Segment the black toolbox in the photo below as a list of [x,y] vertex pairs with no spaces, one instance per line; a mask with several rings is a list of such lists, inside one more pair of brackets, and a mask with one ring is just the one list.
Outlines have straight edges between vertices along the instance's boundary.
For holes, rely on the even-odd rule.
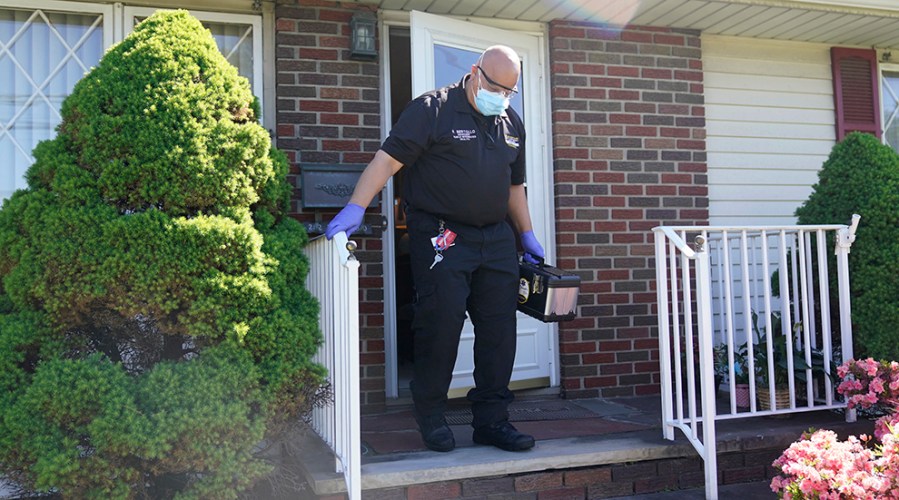
[[523,260],[519,264],[520,276],[518,300],[518,310],[543,322],[557,322],[570,320],[575,317],[580,283],[580,279],[577,275],[569,274],[562,270],[544,263],[532,264]]

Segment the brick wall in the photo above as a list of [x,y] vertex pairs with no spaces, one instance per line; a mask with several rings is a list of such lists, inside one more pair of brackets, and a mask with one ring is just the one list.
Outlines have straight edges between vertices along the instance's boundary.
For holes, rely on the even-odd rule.
[[561,325],[560,338],[562,381],[566,397],[627,396],[659,392],[652,227],[661,224],[707,224],[708,206],[700,33],[693,31],[632,27],[622,30],[610,30],[586,23],[555,21],[550,23],[555,195],[559,267],[577,272],[582,277],[580,318]]
[[[304,222],[328,222],[336,211],[302,211],[299,187],[302,164],[309,163],[366,164],[380,146],[379,61],[353,61],[349,56],[349,22],[353,13],[368,7],[315,0],[299,0],[295,3],[280,2],[276,8],[277,146],[287,153],[292,166],[290,178],[295,186],[295,217]],[[361,399],[365,411],[378,410],[385,401],[384,383],[385,369],[383,322],[383,272],[380,237],[353,236],[360,246],[357,256],[362,263],[360,271]],[[367,222],[376,222],[380,210],[369,208]]]

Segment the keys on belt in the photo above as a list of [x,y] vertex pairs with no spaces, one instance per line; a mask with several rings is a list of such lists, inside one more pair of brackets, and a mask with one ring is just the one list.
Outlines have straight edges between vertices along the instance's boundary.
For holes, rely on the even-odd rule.
[[432,245],[435,251],[435,255],[434,260],[429,269],[432,269],[444,259],[443,251],[454,245],[454,241],[456,237],[456,233],[446,228],[444,220],[439,220],[439,224],[438,235],[431,238]]

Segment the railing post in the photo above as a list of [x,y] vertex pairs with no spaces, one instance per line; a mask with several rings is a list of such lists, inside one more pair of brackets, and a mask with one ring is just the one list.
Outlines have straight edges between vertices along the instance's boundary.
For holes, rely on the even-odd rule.
[[697,236],[695,240],[696,246],[696,287],[697,315],[699,343],[701,396],[703,431],[703,439],[706,493],[706,500],[718,500],[717,478],[716,413],[715,404],[714,371],[712,351],[712,319],[710,262],[706,236]]
[[360,263],[354,258],[355,243],[348,241],[346,234],[342,232],[336,234],[331,242],[321,238],[311,241],[306,250],[310,263],[310,269],[306,285],[321,305],[319,321],[324,339],[316,360],[326,366],[334,395],[334,408],[316,408],[313,412],[313,428],[332,449],[335,455],[336,471],[344,474],[349,500],[361,500],[361,440],[360,417],[358,271]]
[[659,338],[659,355],[661,375],[661,397],[663,438],[674,441],[674,426],[670,424],[673,419],[673,410],[671,398],[671,388],[672,390],[669,333],[669,311],[666,260],[666,239],[663,232],[655,231],[655,250],[657,289],[658,304]]
[[[837,263],[839,304],[840,310],[840,326],[842,357],[843,363],[854,357],[852,342],[851,303],[848,258],[851,246],[855,239],[855,234],[860,218],[858,214],[853,214],[850,226],[838,230],[835,245],[835,252]],[[846,409],[846,422],[856,422],[856,409]]]

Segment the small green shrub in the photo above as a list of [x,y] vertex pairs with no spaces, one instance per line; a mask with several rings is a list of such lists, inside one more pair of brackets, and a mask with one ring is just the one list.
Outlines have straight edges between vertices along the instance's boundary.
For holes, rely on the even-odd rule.
[[[835,146],[819,173],[819,178],[810,197],[796,212],[800,224],[825,224],[847,222],[853,213],[862,216],[849,257],[853,332],[856,358],[870,356],[879,359],[899,359],[899,155],[870,134],[852,133]],[[831,306],[837,309],[836,284],[833,280]],[[831,254],[829,268],[836,274]]]
[[320,342],[317,304],[304,285],[309,266],[301,250],[308,241],[302,226],[286,214],[290,198],[286,155],[271,148],[267,131],[257,123],[258,107],[245,79],[220,54],[210,33],[184,11],[157,13],[141,23],[129,37],[110,50],[64,102],[57,138],[40,143],[34,152],[36,162],[27,173],[28,188],[14,193],[0,213],[0,472],[30,490],[53,491],[70,498],[235,498],[272,468],[256,455],[263,440],[269,441],[308,410],[323,379],[323,369],[310,361]]

